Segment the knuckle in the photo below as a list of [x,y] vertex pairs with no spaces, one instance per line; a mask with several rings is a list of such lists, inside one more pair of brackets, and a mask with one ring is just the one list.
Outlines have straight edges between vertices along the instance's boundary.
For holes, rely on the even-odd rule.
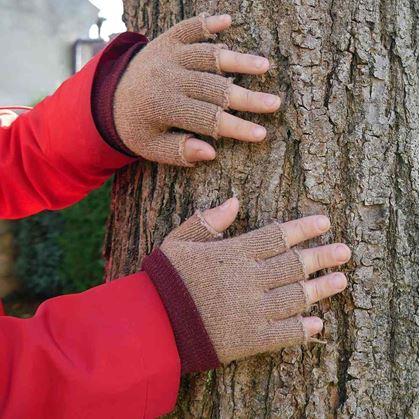
[[243,126],[243,121],[239,118],[235,118],[233,125],[234,131],[239,132],[242,130]]
[[233,60],[236,66],[240,66],[242,61],[242,54],[235,52],[233,52]]
[[323,292],[322,287],[323,286],[319,283],[320,282],[315,280],[313,284],[313,301],[318,301],[322,299]]
[[246,56],[246,61],[245,63],[247,67],[254,67],[255,65],[255,56],[248,54]]
[[296,225],[298,232],[302,237],[306,237],[306,230],[304,221],[301,219],[300,219],[296,221]]
[[253,100],[252,93],[250,90],[246,89],[244,93],[245,97],[244,99],[245,99],[246,106],[249,108],[251,105]]
[[320,270],[323,265],[323,261],[324,259],[323,254],[324,253],[319,250],[316,250],[314,253],[314,264],[315,270]]

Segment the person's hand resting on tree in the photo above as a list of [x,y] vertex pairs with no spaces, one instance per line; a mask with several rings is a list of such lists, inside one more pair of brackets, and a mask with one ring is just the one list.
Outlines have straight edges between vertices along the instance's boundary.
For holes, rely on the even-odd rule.
[[347,284],[345,274],[336,272],[314,279],[308,279],[309,275],[320,270],[338,266],[348,261],[351,254],[349,248],[343,244],[334,244],[298,250],[294,246],[325,233],[331,227],[327,217],[319,215],[307,217],[281,224],[276,222],[237,237],[221,240],[221,233],[230,226],[236,217],[239,205],[235,197],[220,206],[202,213],[198,212],[168,235],[159,249],[154,250],[144,261],[143,267],[154,283],[162,299],[172,324],[180,356],[183,373],[212,369],[223,363],[253,355],[307,342],[313,336],[322,331],[323,323],[319,317],[302,317],[301,315],[309,306],[344,290]]
[[192,132],[214,137],[230,137],[241,141],[256,142],[262,141],[266,135],[265,128],[227,113],[225,109],[263,113],[275,112],[279,108],[281,101],[279,96],[251,91],[233,84],[231,79],[223,76],[222,73],[239,73],[257,75],[265,73],[269,68],[269,62],[266,58],[229,51],[225,45],[203,42],[229,27],[231,23],[230,15],[208,17],[200,16],[179,23],[144,47],[130,62],[116,89],[114,101],[114,120],[117,131],[125,146],[135,154],[152,161],[183,166],[192,166],[194,162],[214,159],[216,154],[212,146],[194,137]]

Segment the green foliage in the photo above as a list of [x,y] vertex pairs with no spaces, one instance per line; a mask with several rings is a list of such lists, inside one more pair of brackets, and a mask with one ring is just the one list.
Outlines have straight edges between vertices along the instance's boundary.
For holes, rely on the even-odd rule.
[[20,221],[16,223],[16,239],[18,246],[18,257],[16,263],[16,274],[20,278],[29,291],[36,293],[38,295],[52,295],[57,294],[62,287],[62,281],[58,268],[62,259],[62,251],[58,244],[59,237],[63,229],[63,220],[59,213],[47,212]]
[[16,223],[16,238],[18,246],[18,256],[16,266],[17,277],[21,278],[27,290],[40,296],[51,296],[63,293],[79,292],[98,284],[102,282],[104,264],[101,255],[102,244],[105,231],[105,224],[109,207],[110,181],[101,188],[92,192],[87,198],[75,205],[61,211],[51,212],[45,212],[20,221]]

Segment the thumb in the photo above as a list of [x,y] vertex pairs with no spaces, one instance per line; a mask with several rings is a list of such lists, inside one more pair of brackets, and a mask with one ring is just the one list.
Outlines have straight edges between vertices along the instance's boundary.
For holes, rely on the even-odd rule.
[[208,224],[215,230],[220,233],[227,229],[231,225],[235,219],[238,213],[239,209],[239,202],[236,197],[232,197],[219,206],[207,210],[203,212],[203,217]]

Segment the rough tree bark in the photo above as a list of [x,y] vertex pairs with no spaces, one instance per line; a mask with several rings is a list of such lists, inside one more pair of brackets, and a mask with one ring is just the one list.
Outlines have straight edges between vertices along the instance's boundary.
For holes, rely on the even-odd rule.
[[316,306],[311,311],[324,319],[326,344],[284,350],[279,353],[237,362],[211,373],[187,377],[183,382],[175,417],[216,418],[302,418],[386,418],[417,418],[417,179],[416,157],[417,141],[417,3],[413,0],[218,0],[125,0],[125,19],[129,30],[139,30],[153,38],[178,21],[204,11],[230,13],[233,17],[233,28],[221,38],[232,48],[264,55],[272,61],[272,69],[263,77],[237,77],[236,82],[246,87],[288,94],[284,111],[274,116],[257,116],[253,118],[268,127],[268,141],[263,145],[248,145],[223,139],[218,146],[218,161],[189,170],[146,164],[132,166],[117,175],[114,183],[112,211],[105,250],[108,261],[107,275],[112,278],[138,270],[143,255],[160,243],[165,235],[197,207],[204,208],[219,203],[234,194],[242,201],[240,216],[229,233],[240,233],[263,225],[273,218],[284,220],[314,213],[328,214],[332,221],[332,232],[317,243],[344,240],[353,250],[353,261],[345,267],[350,283],[348,291]]
[[12,226],[12,222],[4,220],[0,220],[0,298],[3,298],[10,293],[18,288],[18,283],[14,275],[13,269],[15,252],[14,253]]

